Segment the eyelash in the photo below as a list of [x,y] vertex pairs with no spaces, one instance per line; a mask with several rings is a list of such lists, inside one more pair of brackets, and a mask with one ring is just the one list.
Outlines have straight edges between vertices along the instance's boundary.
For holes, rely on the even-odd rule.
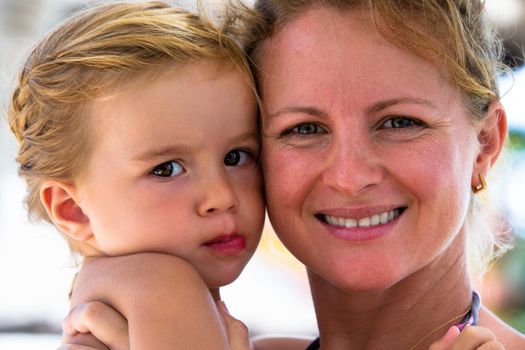
[[[420,120],[415,118],[399,116],[394,116],[396,117],[390,117],[383,120],[379,123],[379,129],[404,129],[416,127],[423,127],[427,126]],[[389,122],[393,124],[394,121],[402,121],[411,123],[408,125],[395,127],[392,124],[389,128],[384,126]]]
[[[407,117],[398,116],[394,117],[390,117],[383,120],[379,124],[379,129],[399,129],[400,131],[404,129],[416,127],[425,127],[425,124],[420,120],[415,118]],[[313,135],[326,134],[326,130],[321,126],[315,123],[301,123],[287,129],[280,134],[280,137],[294,136],[301,137],[308,137]],[[404,125],[396,127],[393,125],[387,127],[384,125],[390,122],[392,125],[396,121],[400,121],[409,122],[410,125]],[[300,132],[298,129],[305,126],[311,127],[315,128],[309,132]]]
[[[156,177],[162,178],[166,178],[178,176],[184,172],[184,168],[178,161],[172,160],[160,164],[154,167],[150,172],[150,174]],[[166,165],[170,165],[170,169],[166,170],[169,172],[172,172],[168,175],[165,175],[157,174],[156,171],[167,171],[165,170],[167,169],[160,169],[164,166],[168,166]],[[176,164],[177,167],[180,168],[180,172],[174,175],[173,174],[174,168],[173,164]]]
[[[301,123],[294,126],[283,131],[280,135],[280,137],[292,136],[303,137],[307,137],[318,134],[326,134],[327,132],[323,127],[315,123],[307,122],[303,123]],[[299,128],[306,126],[313,127],[316,129],[312,132],[301,132],[300,133]]]
[[[225,155],[224,160],[225,166],[241,166],[245,164],[251,160],[255,158],[252,152],[247,150],[239,149],[235,149],[230,151]],[[246,156],[246,158],[242,164],[238,163],[233,165],[228,165],[226,164],[227,158],[230,154],[235,153],[233,152],[242,153]]]
[[[179,161],[175,160],[171,160],[160,164],[154,167],[149,173],[153,176],[161,178],[166,178],[175,177],[183,173],[185,170]],[[252,151],[245,150],[241,149],[235,149],[228,151],[224,157],[223,162],[225,166],[230,167],[242,166],[254,159],[255,157]],[[228,157],[233,154],[240,154],[238,158],[232,159],[228,159]],[[165,171],[170,173],[168,174],[160,174]],[[175,169],[181,170],[174,174]],[[230,161],[234,162],[231,164],[226,164]]]

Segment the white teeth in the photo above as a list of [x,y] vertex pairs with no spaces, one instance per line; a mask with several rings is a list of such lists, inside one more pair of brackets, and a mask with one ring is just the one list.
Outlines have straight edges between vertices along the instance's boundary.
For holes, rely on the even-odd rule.
[[369,227],[370,225],[370,217],[366,217],[361,219],[358,221],[358,226],[361,227]]
[[356,227],[357,227],[358,223],[357,220],[351,219],[345,219],[345,227],[349,228]]
[[381,224],[385,224],[391,221],[396,218],[400,215],[400,209],[395,209],[390,211],[372,215],[372,216],[359,219],[345,218],[325,215],[324,218],[327,223],[331,225],[349,228],[358,227],[365,227],[376,226]]

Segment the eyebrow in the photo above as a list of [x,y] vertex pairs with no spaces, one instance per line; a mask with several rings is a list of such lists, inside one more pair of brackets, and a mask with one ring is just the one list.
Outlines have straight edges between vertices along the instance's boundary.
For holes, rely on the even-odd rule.
[[390,99],[376,103],[372,105],[366,109],[367,114],[372,114],[377,113],[391,106],[402,104],[414,104],[423,105],[429,107],[433,109],[438,109],[431,101],[424,99],[420,98],[404,97],[401,98],[396,98]]
[[306,114],[318,117],[326,117],[326,113],[319,109],[315,107],[311,106],[293,106],[289,107],[286,107],[277,111],[277,112],[269,114],[269,118],[274,118],[278,117],[283,114],[294,113]]
[[[163,147],[155,148],[150,149],[133,157],[132,161],[145,162],[158,158],[164,158],[170,156],[176,155],[178,156],[188,154],[196,151],[197,148],[182,144],[178,145],[168,145]],[[257,134],[252,132],[247,132],[236,137],[231,140],[230,143],[235,144],[244,142],[249,141],[257,141],[259,138]]]
[[[403,98],[395,98],[382,101],[376,103],[366,109],[367,114],[377,113],[391,106],[402,104],[413,104],[424,105],[429,107],[433,109],[437,109],[437,107],[429,101],[421,98],[401,97]],[[269,115],[269,118],[274,118],[278,117],[283,114],[291,113],[295,113],[306,114],[322,118],[328,116],[325,112],[315,107],[311,106],[293,106],[289,107],[286,107],[276,112]]]
[[252,132],[249,132],[242,134],[234,139],[233,138],[231,143],[240,143],[248,141],[254,141],[252,140],[258,141],[259,139],[259,135],[256,133]]
[[191,152],[195,149],[186,145],[169,145],[162,147],[149,149],[146,151],[137,155],[132,158],[133,161],[145,162],[153,159],[165,157],[169,155],[173,155],[186,154]]

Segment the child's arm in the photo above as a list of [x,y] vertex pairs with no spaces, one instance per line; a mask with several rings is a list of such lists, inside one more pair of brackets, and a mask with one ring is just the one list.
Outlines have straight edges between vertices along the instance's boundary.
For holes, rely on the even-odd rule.
[[100,301],[116,309],[127,319],[129,330],[129,341],[130,349],[229,349],[227,334],[209,291],[197,272],[187,262],[169,255],[150,253],[142,253],[128,256],[90,259],[85,262],[78,277],[72,298],[72,306],[92,301]]
[[[64,345],[56,350],[130,350],[129,339],[128,324],[123,315],[113,308],[106,304],[99,302],[90,302],[83,304],[77,305],[65,319],[62,325],[64,333],[63,338]],[[247,327],[240,321],[232,317],[227,310],[225,305],[222,301],[217,303],[218,310],[219,310],[226,329],[231,350],[245,350],[252,349]]]
[[494,333],[487,328],[478,326],[467,326],[461,332],[456,326],[452,326],[444,336],[439,341],[432,344],[431,345],[428,350],[475,350],[473,349],[482,350],[503,350],[505,349],[501,343],[497,341]]
[[[75,344],[87,346],[78,350],[128,350],[129,346],[129,338],[127,320],[115,309],[101,302],[91,302],[77,305],[63,321],[64,340],[64,346],[56,350],[77,350],[77,348],[70,349],[70,345]],[[232,349],[248,349],[263,350],[303,350],[313,341],[313,337],[260,336],[253,338],[253,345],[250,344],[248,331],[245,325],[234,318],[225,309],[225,305],[218,301],[217,305],[227,330],[229,342]]]

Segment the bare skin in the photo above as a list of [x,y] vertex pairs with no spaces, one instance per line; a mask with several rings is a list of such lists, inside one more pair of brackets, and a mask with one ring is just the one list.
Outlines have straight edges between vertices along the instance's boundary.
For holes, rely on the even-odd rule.
[[[177,342],[181,349],[196,347],[206,349],[228,349],[229,345],[220,315],[211,294],[199,275],[192,266],[180,259],[159,254],[150,254],[146,260],[139,254],[115,258],[111,271],[99,266],[104,263],[104,258],[99,258],[85,264],[77,282],[79,286],[86,284],[95,284],[101,287],[96,289],[82,288],[75,288],[71,301],[72,306],[78,305],[79,301],[98,300],[125,314],[129,325],[142,325],[140,330],[129,329],[130,338],[128,343],[133,344],[133,349],[148,349],[151,345],[151,339],[155,337],[158,348],[168,349],[174,345],[170,334],[184,334],[184,337],[179,337]],[[141,280],[133,277],[137,274],[147,275],[156,270],[165,278],[155,280],[155,285],[141,286]],[[66,342],[83,343],[83,340],[69,337]],[[116,344],[110,349],[119,349],[123,344]],[[164,341],[159,335],[168,335]],[[206,335],[202,333],[201,329],[207,329]],[[154,332],[150,336],[144,332]],[[97,273],[88,273],[92,269]],[[179,288],[182,282],[185,288]],[[108,279],[113,283],[106,283]],[[222,342],[216,341],[222,338]]]
[[[525,338],[482,308],[479,326],[449,336],[457,341],[438,344],[449,328],[470,307],[472,287],[466,264],[465,248],[466,240],[465,218],[471,194],[471,185],[475,185],[479,174],[486,174],[497,159],[505,138],[506,126],[504,111],[497,101],[490,106],[484,122],[474,128],[464,106],[462,96],[449,83],[439,67],[392,45],[377,33],[365,15],[357,11],[342,12],[327,8],[315,8],[298,16],[262,45],[262,58],[259,64],[263,105],[263,165],[270,219],[279,237],[294,255],[306,265],[315,306],[323,350],[358,349],[469,349],[522,349],[525,345]],[[394,216],[383,223],[371,225],[372,217],[395,211]],[[284,348],[278,341],[264,340],[259,345],[277,349]],[[304,349],[306,342],[299,341],[288,348]],[[340,223],[363,220],[360,226]],[[473,139],[484,145],[476,151]]]
[[[166,281],[176,281],[184,277],[184,271],[192,273],[190,266],[172,256],[151,254],[140,254],[127,257],[98,259],[87,263],[81,272],[81,277],[77,283],[79,293],[74,296],[73,302],[95,298],[105,300],[106,304],[99,302],[83,304],[75,308],[64,324],[65,335],[64,339],[67,344],[80,344],[96,350],[130,350],[128,327],[128,321],[115,309],[132,310],[137,308],[145,310],[158,309],[158,304],[147,302],[159,287],[172,291],[163,296],[164,303],[173,314],[164,316],[167,323],[177,323],[177,319],[186,312],[200,310],[201,305],[196,297],[202,296],[210,308],[210,293],[202,293],[190,286],[192,297],[184,300],[189,309],[177,309],[180,299],[180,286],[175,282],[166,285]],[[481,349],[505,349],[488,328],[471,326],[460,333],[445,334],[441,340],[438,335],[429,339],[437,340],[427,348],[431,350],[473,350],[482,345]],[[303,350],[312,342],[312,338],[278,337],[269,335],[253,338],[253,347],[258,350]],[[228,341],[232,349],[249,349],[248,330],[244,325],[221,310],[222,305],[218,303],[218,309],[228,336]],[[141,299],[140,306],[127,301],[128,298],[132,300]],[[138,316],[141,322],[152,316],[143,314]],[[112,294],[119,296],[114,301],[106,296]],[[76,349],[64,346],[60,350]],[[445,326],[439,334],[446,332]],[[116,282],[121,288],[114,288]],[[135,288],[138,284],[143,286],[139,289]],[[77,334],[79,330],[86,334]],[[163,305],[162,311],[167,311]],[[141,270],[148,270],[143,274]],[[209,326],[202,324],[203,328]],[[107,306],[112,304],[114,308]],[[101,343],[94,338],[100,339]]]
[[[261,235],[264,222],[264,207],[259,169],[257,162],[258,146],[254,97],[241,72],[209,59],[181,66],[171,65],[164,67],[162,76],[152,80],[148,72],[120,86],[118,93],[109,93],[90,104],[89,116],[98,127],[92,136],[95,146],[89,164],[82,179],[72,184],[47,179],[41,187],[41,198],[54,224],[68,236],[86,258],[78,277],[71,302],[72,307],[93,301],[105,303],[125,315],[129,337],[129,346],[133,349],[168,349],[175,345],[181,349],[247,349],[249,345],[246,327],[215,306],[215,300],[220,300],[219,287],[234,282],[254,253]],[[228,334],[240,332],[245,338],[236,337],[229,343]],[[157,273],[163,278],[151,279],[149,275]]]
[[[393,45],[377,33],[365,11],[355,10],[342,11],[319,7],[302,13],[262,44],[259,66],[260,85],[263,102],[263,161],[269,217],[277,234],[293,255],[306,265],[316,312],[323,350],[404,348],[427,348],[446,333],[447,327],[426,338],[435,328],[465,312],[470,305],[472,288],[466,265],[465,244],[466,239],[465,218],[471,194],[470,184],[475,184],[479,173],[486,174],[497,159],[505,138],[506,126],[504,111],[497,101],[491,106],[483,122],[474,129],[460,93],[449,84],[442,71],[434,64]],[[525,346],[525,338],[501,323],[493,316],[485,315],[480,322],[480,326],[490,328],[506,349],[519,349]],[[369,224],[377,217],[394,210],[394,215],[380,224]],[[476,139],[484,146],[477,152],[472,144]]]

